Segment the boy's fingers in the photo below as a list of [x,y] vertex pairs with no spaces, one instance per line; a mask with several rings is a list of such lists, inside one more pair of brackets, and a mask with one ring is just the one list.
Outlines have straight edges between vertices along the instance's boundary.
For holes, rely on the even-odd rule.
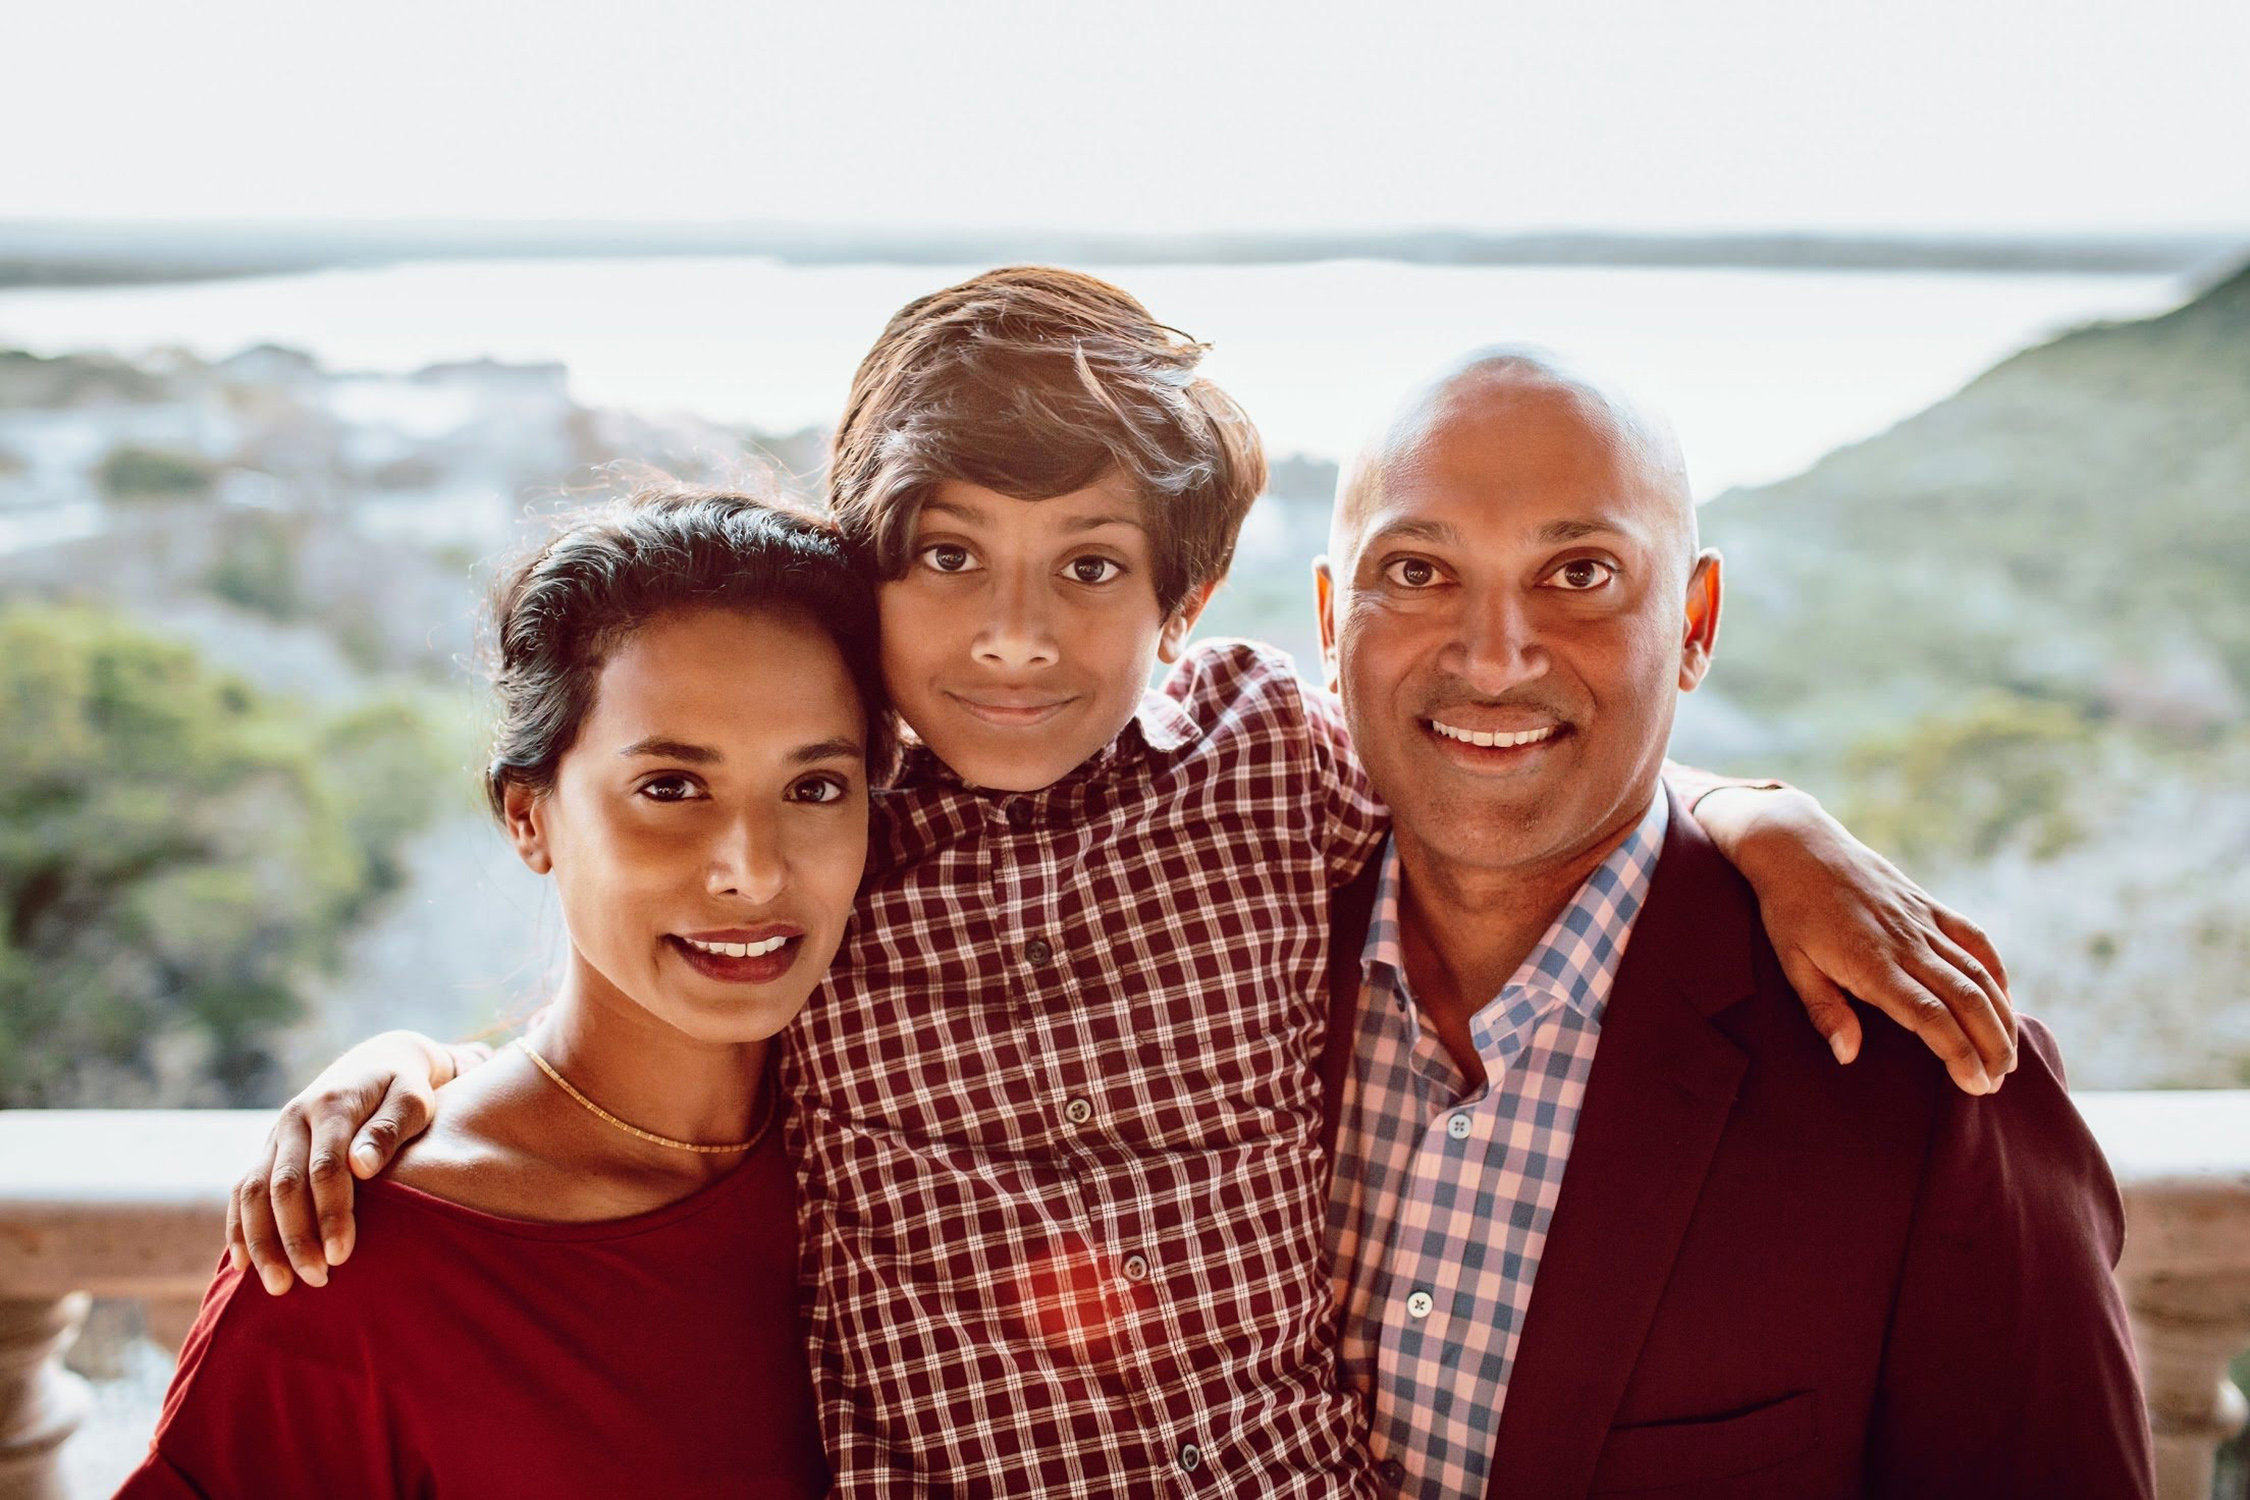
[[308,1173],[322,1256],[329,1267],[340,1265],[349,1257],[356,1236],[353,1214],[354,1182],[347,1154],[353,1135],[351,1122],[325,1115],[314,1122]]
[[361,1179],[371,1178],[388,1165],[402,1144],[425,1131],[434,1115],[434,1095],[425,1083],[419,1087],[408,1081],[394,1079],[377,1110],[359,1128],[351,1150],[351,1169]]
[[[2009,1002],[2007,976],[2003,961],[1996,947],[1981,927],[1972,920],[1933,902],[1932,917],[1941,932],[1975,961],[1984,974],[1998,990],[2000,1001]],[[2006,1006],[2013,1036],[2012,1002]]]
[[280,1295],[290,1288],[293,1277],[268,1205],[268,1178],[263,1170],[242,1178],[235,1191],[236,1221],[246,1256],[269,1294]]
[[[1915,1034],[1944,1064],[1955,1085],[1968,1094],[1981,1095],[1993,1092],[1994,1084],[1983,1063],[1982,1055],[1949,1005],[1916,976],[1895,964],[1884,962],[1853,987],[1857,996]],[[1953,977],[1962,990],[1975,990],[1956,973]]]
[[1922,977],[1924,984],[1948,1004],[1976,1047],[1988,1074],[1996,1084],[2017,1065],[2016,1030],[2012,1007],[2004,991],[1975,957],[1941,934],[1931,934]]
[[327,1264],[319,1242],[317,1217],[311,1198],[306,1154],[284,1139],[278,1151],[268,1187],[268,1197],[283,1252],[296,1276],[312,1287],[324,1286],[327,1278]]
[[1784,972],[1799,996],[1815,1029],[1823,1036],[1839,1063],[1848,1064],[1857,1058],[1862,1038],[1860,1024],[1845,993],[1802,953],[1794,950],[1782,958]]

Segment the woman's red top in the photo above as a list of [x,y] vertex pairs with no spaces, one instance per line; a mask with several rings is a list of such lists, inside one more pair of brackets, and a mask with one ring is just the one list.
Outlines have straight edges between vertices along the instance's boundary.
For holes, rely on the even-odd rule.
[[777,1131],[735,1171],[678,1203],[628,1219],[554,1226],[495,1217],[380,1178],[359,1187],[357,1250],[323,1290],[300,1287],[277,1299],[223,1262],[184,1347],[149,1458],[120,1491],[121,1500],[238,1497],[480,1496],[815,1497],[827,1491],[798,1304],[793,1175]]

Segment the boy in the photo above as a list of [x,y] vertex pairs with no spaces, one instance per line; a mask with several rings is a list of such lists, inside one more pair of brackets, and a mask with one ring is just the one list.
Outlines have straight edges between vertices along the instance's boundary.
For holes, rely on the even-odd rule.
[[[1325,1022],[1329,892],[1363,865],[1382,828],[1329,701],[1302,688],[1280,656],[1239,642],[1182,650],[1265,476],[1255,431],[1233,401],[1194,373],[1201,352],[1116,288],[1069,271],[996,270],[903,308],[860,367],[836,442],[830,494],[839,523],[880,584],[885,679],[915,740],[876,813],[868,877],[845,953],[795,1031],[789,1057],[816,1373],[840,1493],[1371,1495],[1355,1401],[1339,1386],[1322,1241],[1327,1189],[1316,1064]],[[397,1068],[369,1058],[332,1069],[352,1087],[316,1087],[284,1122],[313,1117],[323,1240],[348,1253],[342,1147]],[[243,1242],[263,1265],[276,1263],[263,1171],[244,1183]],[[301,1241],[291,1260],[322,1277],[301,1190],[281,1206]],[[1157,660],[1176,665],[1161,694],[1142,694]],[[1847,907],[1867,882],[1844,869]]]

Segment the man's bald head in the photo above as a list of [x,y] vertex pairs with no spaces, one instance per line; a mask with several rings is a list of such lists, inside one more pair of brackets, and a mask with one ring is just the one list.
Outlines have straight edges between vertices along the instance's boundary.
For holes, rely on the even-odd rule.
[[1684,565],[1692,561],[1698,549],[1696,517],[1680,446],[1671,425],[1613,384],[1565,363],[1550,351],[1527,345],[1494,345],[1473,353],[1413,393],[1343,473],[1333,514],[1329,554],[1340,572],[1347,572],[1391,475],[1423,463],[1434,441],[1465,426],[1484,427],[1504,444],[1512,425],[1529,435],[1532,428],[1578,427],[1589,444],[1603,449],[1618,481],[1630,485],[1655,503],[1679,535],[1677,554]]

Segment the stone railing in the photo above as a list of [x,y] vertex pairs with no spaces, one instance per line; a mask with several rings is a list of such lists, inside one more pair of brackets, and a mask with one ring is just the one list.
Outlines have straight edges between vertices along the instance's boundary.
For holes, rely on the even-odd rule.
[[[60,1360],[92,1296],[142,1299],[153,1336],[177,1349],[215,1264],[230,1183],[262,1138],[268,1116],[234,1111],[0,1111],[0,1500],[64,1500],[57,1459],[86,1407],[87,1390]],[[2250,1092],[2082,1094],[2078,1101],[2115,1167],[2127,1201],[2129,1234],[2120,1274],[2134,1321],[2156,1443],[2160,1494],[2166,1500],[2209,1500],[2215,1450],[2245,1424],[2244,1398],[2225,1378],[2228,1361],[2250,1346]]]

